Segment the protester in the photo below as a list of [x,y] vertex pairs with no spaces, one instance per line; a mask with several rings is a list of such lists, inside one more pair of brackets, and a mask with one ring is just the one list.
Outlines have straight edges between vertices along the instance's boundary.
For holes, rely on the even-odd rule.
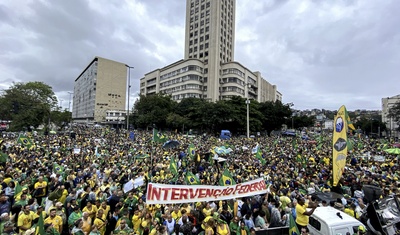
[[[178,141],[179,145],[170,149],[163,148],[161,143],[153,142],[152,132],[135,131],[135,140],[128,139],[128,133],[122,130],[117,131],[107,128],[95,128],[80,126],[74,127],[75,139],[67,135],[29,136],[33,143],[29,146],[17,142],[17,138],[3,137],[0,147],[8,157],[7,161],[0,164],[0,180],[3,188],[0,197],[0,215],[11,213],[13,223],[3,222],[3,216],[0,228],[7,223],[7,229],[19,229],[20,233],[36,228],[41,214],[49,231],[57,231],[63,234],[112,234],[118,228],[118,234],[128,233],[145,234],[179,233],[196,235],[201,232],[212,234],[219,231],[223,234],[228,226],[230,234],[249,234],[259,229],[289,225],[289,217],[293,216],[300,229],[308,224],[305,198],[309,202],[308,194],[312,192],[342,191],[349,195],[340,200],[344,211],[358,219],[367,203],[362,187],[367,184],[382,188],[383,196],[398,195],[398,182],[400,174],[396,156],[383,152],[381,140],[358,138],[350,152],[340,185],[332,188],[331,137],[324,133],[314,137],[317,143],[298,138],[280,137],[260,137],[252,139],[232,138],[223,142],[212,136],[188,139],[174,132],[164,133],[169,139]],[[235,183],[242,183],[254,179],[263,178],[269,187],[269,194],[204,203],[199,202],[169,205],[164,204],[150,205],[146,204],[146,186],[148,182],[167,184],[189,184],[184,175],[191,171],[202,184],[219,185],[224,170],[230,172]],[[380,162],[363,156],[368,153],[382,156],[386,159]],[[232,150],[228,153],[216,154],[216,148],[223,146]],[[176,159],[176,173],[171,168],[172,158]],[[137,179],[138,183],[126,190],[126,186]],[[222,163],[212,158],[216,155],[225,159]],[[191,143],[194,147],[194,155],[188,150]],[[385,140],[387,145],[393,144],[395,140]],[[54,221],[61,218],[61,224]]]

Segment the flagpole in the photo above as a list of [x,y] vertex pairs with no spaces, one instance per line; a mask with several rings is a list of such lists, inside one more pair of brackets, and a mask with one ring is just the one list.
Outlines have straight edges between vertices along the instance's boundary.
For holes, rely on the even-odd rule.
[[150,157],[150,170],[149,168],[150,176],[150,182],[152,182],[152,175],[153,163],[153,159],[154,143],[154,129],[155,129],[153,125],[153,137],[151,146]]

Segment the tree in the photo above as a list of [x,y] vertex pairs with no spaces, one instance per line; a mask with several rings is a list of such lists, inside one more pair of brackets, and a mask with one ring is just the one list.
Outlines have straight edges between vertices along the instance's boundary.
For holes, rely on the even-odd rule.
[[51,112],[51,122],[55,124],[57,126],[61,128],[62,128],[68,125],[71,121],[72,117],[72,113],[67,110],[65,110],[61,111],[59,107],[58,109]]
[[310,116],[303,115],[299,116],[294,116],[286,121],[286,125],[290,128],[293,126],[294,129],[296,129],[304,127],[310,127],[314,126],[315,122],[315,116]]
[[375,134],[379,132],[381,133],[385,131],[386,130],[386,126],[383,122],[379,121],[382,120],[378,117],[369,117],[363,116],[355,123],[357,127],[361,129],[365,134],[370,135],[373,133],[375,133]]
[[135,123],[140,127],[145,128],[154,124],[159,128],[163,128],[167,127],[167,117],[174,109],[177,103],[173,101],[170,96],[166,96],[161,94],[156,94],[154,95],[145,96],[141,95],[139,101],[136,102],[134,107],[137,114],[137,119]]
[[390,108],[388,117],[393,119],[397,124],[397,130],[400,131],[400,101],[397,101],[395,105]]
[[292,112],[289,104],[284,105],[283,103],[278,100],[274,102],[270,101],[265,102],[260,104],[260,110],[262,114],[263,114],[265,118],[263,122],[263,128],[269,133],[274,130],[280,130],[282,126],[282,125],[286,123],[288,119],[292,120],[291,119]]
[[54,110],[57,106],[57,99],[51,87],[43,82],[28,82],[26,83],[15,83],[8,89],[4,90],[0,98],[0,113],[2,114],[1,119],[6,120],[11,120],[10,130],[19,131],[32,126],[36,128],[42,124],[47,124],[50,116],[51,110]]

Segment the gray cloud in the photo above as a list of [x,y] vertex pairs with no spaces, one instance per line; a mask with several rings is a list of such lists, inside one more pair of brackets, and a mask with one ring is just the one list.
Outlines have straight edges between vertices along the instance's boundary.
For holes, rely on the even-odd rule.
[[[266,1],[250,0],[237,0],[237,6],[235,59],[254,71],[260,71],[269,82],[276,84],[284,96],[284,102],[294,102],[295,108],[304,109],[318,108],[337,109],[344,103],[349,109],[380,109],[381,98],[399,94],[397,83],[400,70],[400,34],[397,29],[400,24],[400,4],[397,0],[379,1],[324,1],[270,0]],[[131,93],[135,94],[139,89],[139,79],[146,73],[183,58],[184,45],[185,0],[138,0],[134,1],[104,0],[36,1],[8,0],[0,4],[0,80],[1,88],[6,88],[14,81],[43,81],[52,86],[58,97],[64,101],[62,106],[67,107],[69,98],[68,91],[72,91],[74,80],[96,55],[122,62],[135,67],[131,74],[133,88]],[[132,94],[131,105],[134,99]]]

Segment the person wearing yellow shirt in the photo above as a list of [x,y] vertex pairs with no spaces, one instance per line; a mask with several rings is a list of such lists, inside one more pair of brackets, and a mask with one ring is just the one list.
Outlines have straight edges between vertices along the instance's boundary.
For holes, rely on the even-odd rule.
[[175,207],[172,213],[171,214],[172,218],[176,221],[178,221],[182,215],[179,207]]
[[310,207],[305,202],[305,198],[301,197],[298,201],[298,202],[295,209],[297,217],[296,216],[296,221],[295,221],[298,228],[300,231],[302,228],[306,228],[309,223],[309,216],[311,216],[317,207],[314,205],[313,204],[310,208],[313,208],[309,211],[306,209]]
[[30,207],[29,205],[25,205],[23,208],[23,212],[18,215],[17,227],[18,226],[20,232],[22,233],[31,228],[32,226],[32,222],[35,218],[35,213],[31,211],[30,212]]
[[68,190],[64,188],[62,192],[62,194],[60,198],[57,200],[60,202],[63,204],[64,204],[66,199],[68,195]]
[[44,223],[47,224],[52,224],[54,229],[58,231],[61,235],[61,233],[63,229],[63,225],[62,218],[60,216],[56,215],[56,209],[54,208],[50,210],[50,214],[49,217],[44,220]]
[[94,220],[96,216],[97,210],[96,206],[92,205],[92,204],[89,200],[86,205],[83,209],[82,212],[87,212],[89,213],[89,217],[93,220]]
[[102,185],[100,186],[100,190],[103,192],[107,189],[111,188],[110,187],[110,186],[107,181],[104,181]]
[[82,212],[82,223],[83,221],[82,230],[86,233],[84,234],[89,234],[91,230],[92,224],[92,220],[89,216],[89,213],[88,212],[84,212],[83,214]]
[[99,234],[104,235],[106,230],[106,222],[102,219],[103,217],[103,213],[104,213],[102,209],[99,209],[97,212],[97,216],[93,223],[93,226],[97,228],[97,230],[101,233]]
[[41,213],[44,220],[47,216],[47,213],[45,212],[43,206],[39,206],[37,207],[37,211],[34,215],[34,219],[39,218],[40,216]]
[[204,207],[202,211],[205,217],[210,216],[211,216],[214,211],[213,212],[213,207],[212,209],[210,203],[207,203],[206,207],[205,208]]
[[108,205],[107,204],[105,201],[103,201],[98,209],[102,209],[103,211],[103,215],[104,215],[103,217],[107,218],[107,216],[110,210],[110,206]]
[[132,216],[132,221],[134,232],[137,234],[139,234],[139,230],[141,225],[142,217],[143,216],[141,212],[138,210],[137,209],[134,213],[133,218]]
[[36,192],[34,195],[37,200],[37,202],[40,206],[42,202],[42,198],[46,196],[46,194],[47,182],[43,180],[43,178],[41,175],[38,179],[38,183],[37,181],[34,185],[34,188]]
[[356,205],[352,203],[350,206],[350,208],[346,208],[345,207],[344,212],[347,214],[353,217],[354,218],[359,219],[359,215],[355,212],[356,208]]

